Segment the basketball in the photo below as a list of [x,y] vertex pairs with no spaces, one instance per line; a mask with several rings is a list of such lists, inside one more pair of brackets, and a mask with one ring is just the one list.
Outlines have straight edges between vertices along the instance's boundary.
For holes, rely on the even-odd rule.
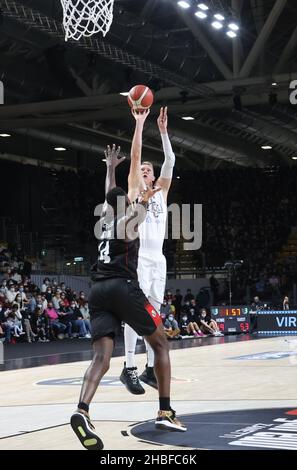
[[135,85],[129,92],[128,98],[128,103],[131,108],[139,110],[147,109],[151,107],[153,103],[154,98],[153,93],[150,88],[144,85]]

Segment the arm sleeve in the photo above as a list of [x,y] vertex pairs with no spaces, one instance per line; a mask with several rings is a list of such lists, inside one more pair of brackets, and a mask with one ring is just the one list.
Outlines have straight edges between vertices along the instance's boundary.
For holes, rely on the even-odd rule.
[[167,133],[165,134],[161,134],[161,136],[163,148],[165,159],[161,169],[161,173],[160,175],[161,177],[171,179],[173,174],[173,170],[175,163],[175,155],[172,149],[171,143],[168,135]]

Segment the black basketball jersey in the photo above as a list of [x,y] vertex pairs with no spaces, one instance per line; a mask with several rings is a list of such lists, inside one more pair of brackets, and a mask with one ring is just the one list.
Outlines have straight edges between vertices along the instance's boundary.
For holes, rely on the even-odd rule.
[[117,222],[115,218],[112,222],[103,224],[102,231],[102,236],[99,242],[98,251],[99,252],[97,261],[91,268],[91,277],[93,281],[104,279],[122,277],[120,278],[137,279],[137,269],[139,245],[139,238],[129,241],[117,238],[117,232],[116,228]]

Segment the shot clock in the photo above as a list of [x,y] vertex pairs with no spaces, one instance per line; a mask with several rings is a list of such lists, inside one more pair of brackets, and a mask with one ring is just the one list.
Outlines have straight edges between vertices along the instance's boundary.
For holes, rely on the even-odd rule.
[[211,314],[212,318],[216,321],[221,332],[226,334],[231,333],[248,333],[250,329],[249,308],[246,306],[212,306],[211,309]]

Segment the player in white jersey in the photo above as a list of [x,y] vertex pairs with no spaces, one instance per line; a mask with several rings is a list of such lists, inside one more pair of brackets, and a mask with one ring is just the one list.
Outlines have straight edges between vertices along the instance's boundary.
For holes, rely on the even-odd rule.
[[[142,137],[143,126],[148,113],[141,114],[133,113],[136,120],[136,126],[131,151],[131,162],[129,178],[129,199],[134,198],[139,194],[144,187],[162,187],[161,191],[155,194],[150,200],[145,221],[139,226],[140,244],[137,273],[140,287],[155,309],[159,312],[164,298],[166,279],[166,259],[163,254],[163,244],[166,230],[167,214],[167,196],[171,185],[175,158],[167,131],[167,107],[160,109],[160,114],[157,121],[161,137],[165,159],[161,169],[160,177],[155,181],[153,165],[149,162],[141,162],[141,155],[138,150],[139,142]],[[138,377],[135,361],[135,352],[138,335],[130,326],[125,324],[125,351],[126,361],[120,378],[130,392],[134,394],[143,394],[145,391],[138,379],[157,389],[157,383],[154,371],[154,354],[152,349],[146,342],[147,352],[147,364],[144,372]]]

